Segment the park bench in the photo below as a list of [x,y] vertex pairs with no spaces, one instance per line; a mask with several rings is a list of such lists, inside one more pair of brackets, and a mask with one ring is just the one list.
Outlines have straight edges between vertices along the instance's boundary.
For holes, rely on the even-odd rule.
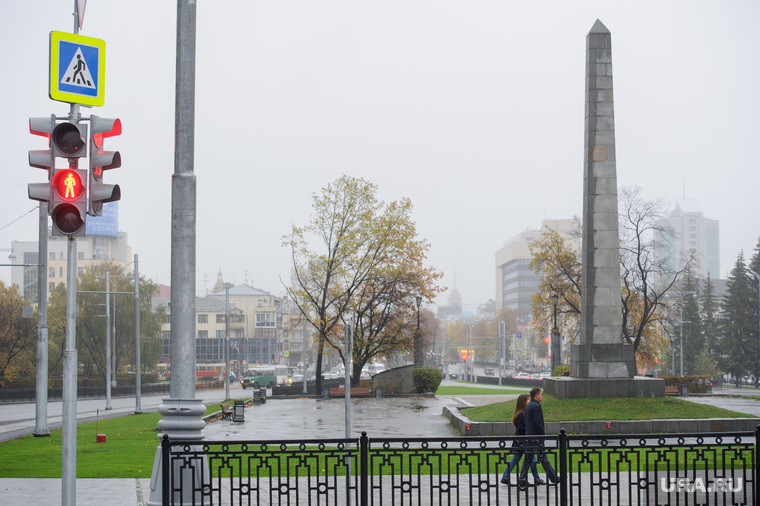
[[[370,389],[366,387],[351,387],[350,390],[350,394],[352,397],[365,396],[370,396]],[[345,388],[330,388],[330,397],[345,397]]]
[[665,394],[668,395],[678,395],[679,391],[678,386],[674,385],[666,385],[665,388]]
[[222,419],[227,420],[232,420],[234,412],[230,405],[226,404],[221,404],[222,418]]

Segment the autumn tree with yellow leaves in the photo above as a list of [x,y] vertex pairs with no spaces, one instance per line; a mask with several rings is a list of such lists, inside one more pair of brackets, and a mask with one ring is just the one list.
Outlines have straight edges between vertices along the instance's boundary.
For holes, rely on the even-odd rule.
[[[673,233],[664,223],[664,207],[661,201],[643,199],[639,188],[623,188],[620,192],[620,239],[621,295],[623,318],[622,341],[634,346],[637,364],[641,368],[654,366],[656,359],[669,344],[662,327],[666,308],[664,297],[666,293],[675,286],[680,276],[691,264],[690,258],[685,260],[683,269],[674,271],[669,269],[663,259],[655,254],[654,241],[657,234],[663,237]],[[531,244],[531,268],[542,276],[538,291],[533,297],[533,316],[535,324],[540,328],[547,328],[552,325],[553,310],[552,295],[560,296],[557,307],[558,323],[569,343],[576,342],[580,329],[581,263],[577,252],[554,230],[547,228],[540,239]]]

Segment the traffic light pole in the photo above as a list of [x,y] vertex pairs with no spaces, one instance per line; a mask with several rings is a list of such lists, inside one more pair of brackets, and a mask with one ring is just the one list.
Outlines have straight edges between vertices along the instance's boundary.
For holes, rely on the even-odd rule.
[[48,376],[48,337],[47,314],[47,293],[48,221],[48,206],[46,202],[40,202],[39,211],[38,258],[37,264],[38,272],[38,316],[36,362],[36,400],[34,437],[50,436],[47,422]]
[[62,505],[67,506],[74,506],[76,502],[76,474],[77,400],[77,373],[76,326],[75,314],[76,300],[77,266],[77,249],[75,237],[69,237],[67,243],[67,295],[65,347],[63,356],[62,455]]

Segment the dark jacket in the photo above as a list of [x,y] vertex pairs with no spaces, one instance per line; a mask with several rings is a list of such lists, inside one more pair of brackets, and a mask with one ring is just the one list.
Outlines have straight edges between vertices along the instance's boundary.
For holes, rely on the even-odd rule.
[[545,429],[542,409],[540,403],[534,399],[531,400],[526,407],[525,412],[525,435],[545,435]]
[[[520,436],[525,435],[526,428],[525,421],[525,416],[523,412],[522,412],[517,415],[515,422],[515,435]],[[513,440],[512,446],[523,446],[524,442],[521,440]]]

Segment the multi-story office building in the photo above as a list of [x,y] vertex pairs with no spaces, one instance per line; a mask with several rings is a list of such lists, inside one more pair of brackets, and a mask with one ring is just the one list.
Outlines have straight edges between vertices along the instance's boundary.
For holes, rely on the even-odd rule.
[[[87,217],[87,236],[76,237],[77,271],[81,274],[88,267],[107,262],[123,267],[125,274],[131,272],[132,253],[127,234],[119,231],[115,224],[116,218],[110,213],[106,216],[106,211],[113,203],[104,205],[104,217]],[[38,264],[38,242],[11,241],[11,264],[26,264],[27,266],[12,267],[11,282],[20,286],[23,297],[28,300],[37,301],[37,288],[38,268],[33,265]],[[48,298],[52,289],[59,283],[67,284],[67,247],[68,237],[48,236],[48,257],[46,263],[46,279]]]
[[657,233],[655,237],[656,251],[659,260],[664,263],[665,267],[675,271],[683,268],[687,259],[693,258],[692,267],[692,272],[705,279],[708,273],[713,280],[722,277],[719,271],[720,261],[719,221],[705,218],[694,199],[680,199],[675,201],[675,207],[670,216],[663,221],[661,225],[666,225],[665,230]]
[[572,239],[571,231],[575,230],[576,224],[575,220],[566,219],[564,220],[544,220],[541,229],[523,231],[511,238],[495,253],[496,273],[496,311],[505,308],[511,308],[518,311],[517,319],[523,325],[528,325],[532,317],[531,296],[537,292],[540,280],[540,275],[533,271],[530,266],[531,259],[530,244],[541,236],[544,229],[549,227],[561,234],[570,245],[577,249],[577,239]]

